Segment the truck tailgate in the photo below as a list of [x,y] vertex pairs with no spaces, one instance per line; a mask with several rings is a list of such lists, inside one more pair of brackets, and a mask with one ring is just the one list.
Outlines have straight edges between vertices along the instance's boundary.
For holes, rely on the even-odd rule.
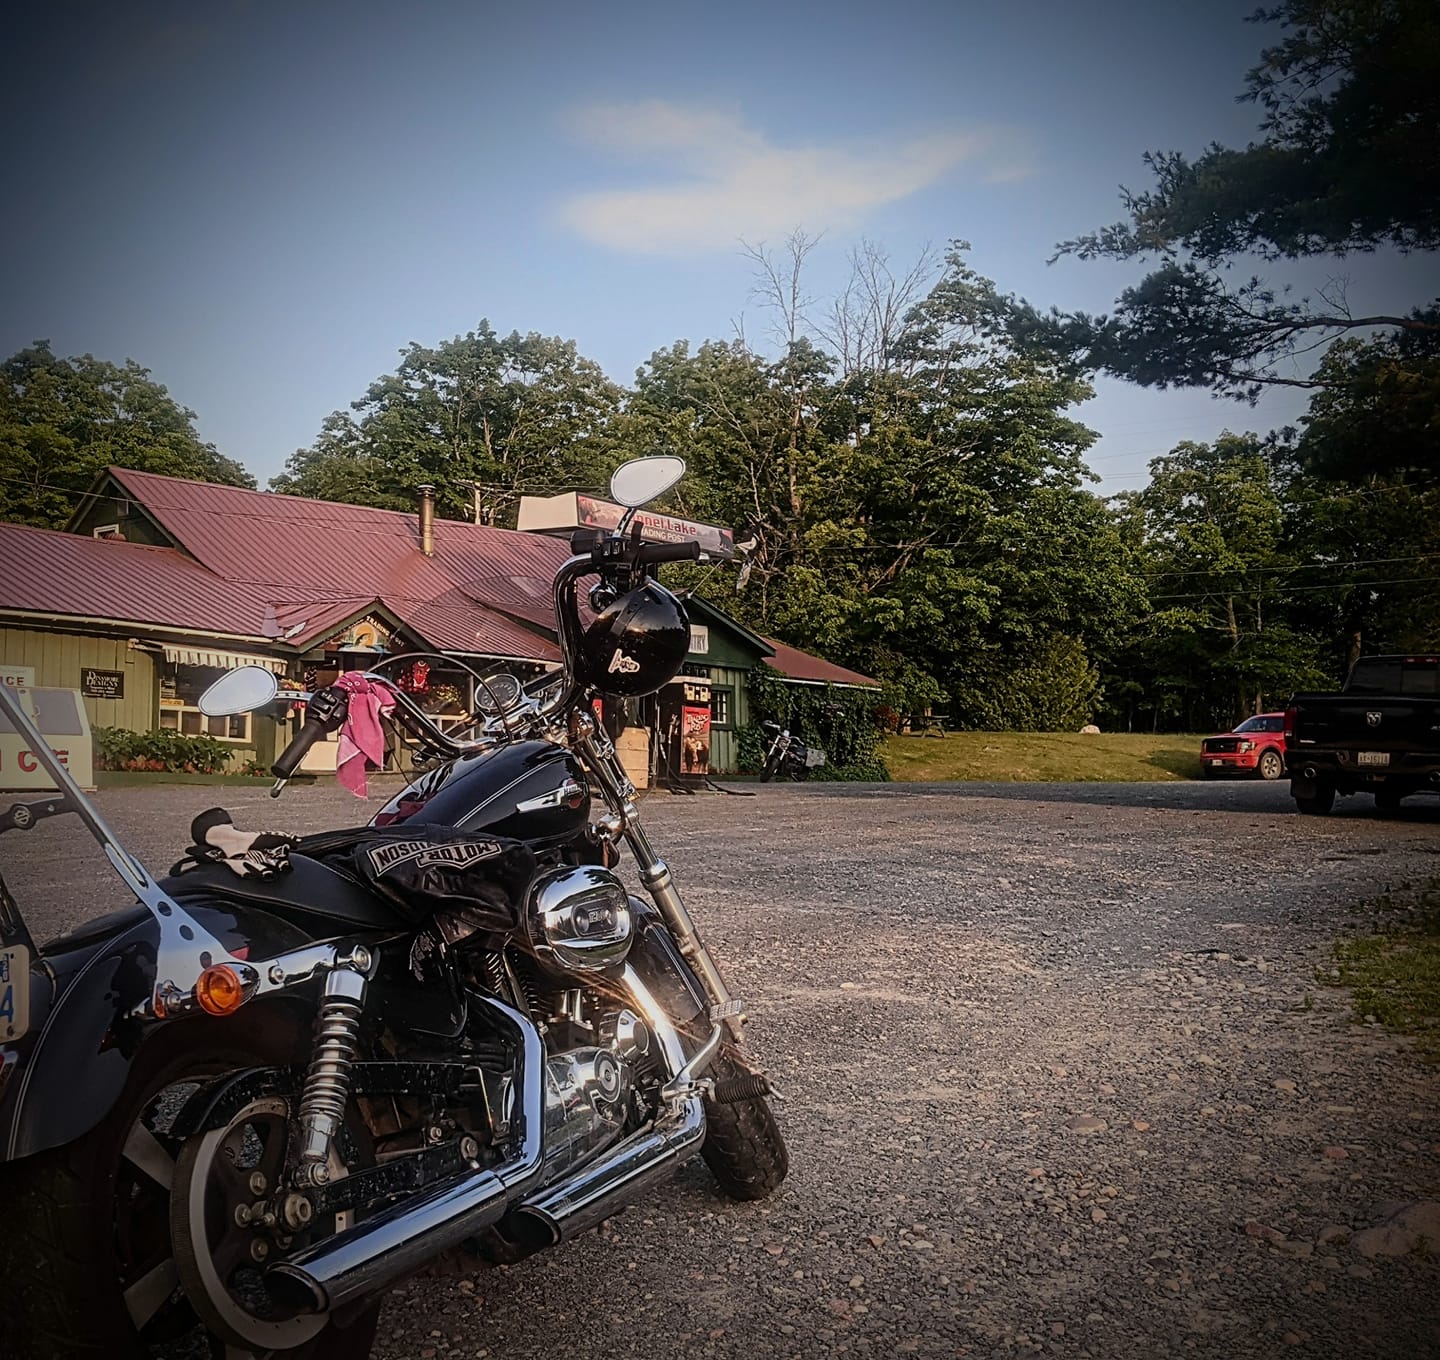
[[1435,751],[1440,745],[1440,700],[1422,697],[1408,698],[1340,694],[1295,697],[1295,716],[1291,747],[1402,752]]

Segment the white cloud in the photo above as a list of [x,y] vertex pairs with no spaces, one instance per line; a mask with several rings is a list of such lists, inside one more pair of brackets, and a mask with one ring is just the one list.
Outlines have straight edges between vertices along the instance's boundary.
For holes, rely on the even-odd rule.
[[734,114],[653,101],[643,103],[604,105],[583,110],[573,121],[576,133],[611,155],[636,160],[652,168],[657,181],[643,187],[581,193],[562,204],[562,220],[582,237],[614,249],[646,253],[683,253],[732,247],[739,238],[762,239],[802,227],[812,231],[855,226],[870,209],[905,198],[937,182],[962,163],[997,149],[993,130],[947,130],[890,144],[870,143],[845,146],[777,146]]

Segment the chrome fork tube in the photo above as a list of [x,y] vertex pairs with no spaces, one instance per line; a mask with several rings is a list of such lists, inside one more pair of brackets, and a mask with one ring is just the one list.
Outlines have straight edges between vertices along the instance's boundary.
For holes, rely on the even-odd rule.
[[616,760],[614,746],[588,716],[577,743],[608,802],[621,818],[624,834],[639,867],[641,880],[669,928],[680,951],[695,970],[710,1001],[710,1020],[723,1022],[734,1040],[741,1041],[744,1017],[685,906],[669,868],[653,848],[641,823],[633,799],[635,790]]

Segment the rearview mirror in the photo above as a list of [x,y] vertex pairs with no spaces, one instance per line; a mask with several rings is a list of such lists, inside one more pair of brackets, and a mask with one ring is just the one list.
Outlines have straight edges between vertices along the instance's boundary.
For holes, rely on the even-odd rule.
[[616,470],[611,479],[610,494],[613,501],[629,509],[641,507],[653,501],[680,481],[686,470],[685,460],[677,456],[652,456],[629,461]]
[[198,707],[205,716],[225,716],[253,711],[263,707],[275,699],[279,688],[278,680],[273,672],[261,666],[248,665],[229,672],[209,687],[198,700]]

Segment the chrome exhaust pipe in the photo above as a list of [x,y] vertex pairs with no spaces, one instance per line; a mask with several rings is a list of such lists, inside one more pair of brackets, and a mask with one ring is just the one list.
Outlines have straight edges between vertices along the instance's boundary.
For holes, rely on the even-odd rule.
[[1318,771],[1313,765],[1304,767],[1301,773],[1303,777],[1308,780],[1313,780],[1317,777]]
[[[692,1091],[680,1094],[669,1112],[583,1168],[531,1195],[504,1217],[499,1230],[523,1249],[538,1250],[569,1239],[605,1220],[640,1194],[672,1175],[702,1145],[707,1128],[701,1096]],[[719,1029],[693,1060],[687,1058],[673,1022],[636,973],[628,964],[620,980],[652,1030],[672,1087],[701,1074],[718,1046]]]
[[600,1223],[648,1189],[670,1177],[702,1143],[707,1129],[701,1097],[692,1094],[679,1101],[677,1109],[576,1173],[524,1201],[507,1215],[500,1230],[521,1246],[534,1251],[563,1242]]
[[[519,1155],[496,1169],[453,1176],[271,1267],[264,1275],[266,1286],[277,1305],[294,1313],[324,1313],[378,1290],[488,1227],[496,1226],[519,1245],[537,1249],[565,1240],[605,1219],[630,1200],[673,1172],[703,1142],[706,1126],[702,1098],[693,1091],[679,1091],[670,1111],[580,1170],[532,1194],[544,1165],[545,1049],[537,1030],[525,1017],[491,997],[478,997],[519,1040],[520,1113],[516,1118]],[[698,1075],[710,1056],[704,1051],[688,1062],[674,1025],[633,969],[627,965],[619,979],[650,1026],[671,1083]]]
[[440,1182],[268,1269],[265,1284],[277,1304],[296,1313],[326,1313],[414,1271],[431,1259],[492,1224],[534,1183],[543,1168],[545,1049],[537,1030],[523,1015],[491,997],[475,997],[492,1010],[495,1019],[519,1040],[519,1110],[512,1121],[518,1155],[498,1168],[480,1172],[465,1172]]

